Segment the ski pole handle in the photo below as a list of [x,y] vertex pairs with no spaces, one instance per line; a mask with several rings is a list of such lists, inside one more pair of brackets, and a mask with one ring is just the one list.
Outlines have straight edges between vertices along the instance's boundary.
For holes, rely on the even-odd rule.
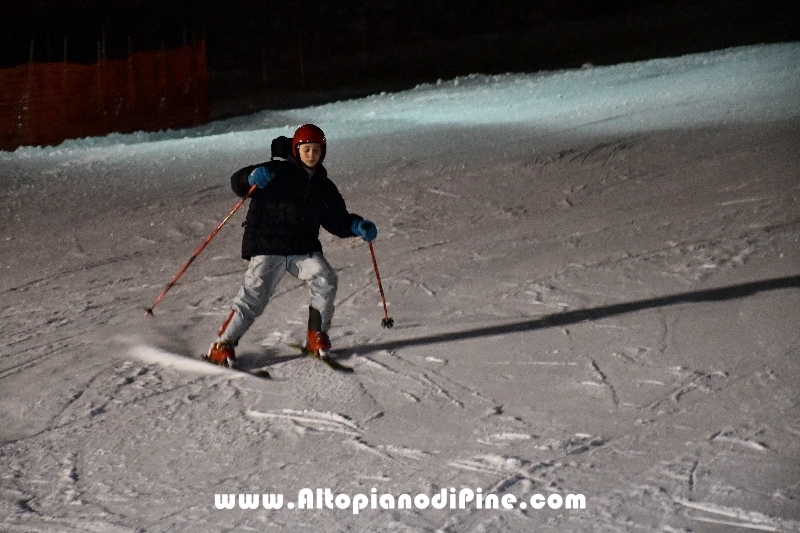
[[242,199],[237,203],[233,209],[221,222],[199,247],[179,271],[165,287],[150,307],[146,309],[146,315],[153,316],[153,308],[159,304],[166,294],[184,273],[192,263],[227,222],[234,214],[252,194],[257,189],[257,185],[253,185]]

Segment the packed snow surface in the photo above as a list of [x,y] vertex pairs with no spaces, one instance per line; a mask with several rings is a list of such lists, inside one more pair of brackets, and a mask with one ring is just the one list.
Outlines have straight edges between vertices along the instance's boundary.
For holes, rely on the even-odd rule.
[[[0,153],[0,530],[12,532],[337,531],[477,532],[648,531],[671,532],[800,531],[800,43],[785,43],[599,68],[533,74],[471,75],[402,92],[296,110],[266,111],[189,130],[115,135]],[[368,248],[363,241],[322,235],[323,247],[340,280],[332,337],[336,357],[355,368],[354,375],[339,374],[287,347],[304,337],[308,291],[290,275],[282,281],[269,306],[236,349],[243,368],[269,367],[270,381],[199,361],[225,317],[247,267],[239,254],[243,210],[235,214],[148,318],[143,311],[236,203],[227,178],[238,168],[269,159],[270,140],[308,122],[320,124],[329,139],[326,166],[352,211],[377,222],[375,249],[394,329],[381,329],[383,310]],[[318,495],[324,498],[305,510],[298,496]]]

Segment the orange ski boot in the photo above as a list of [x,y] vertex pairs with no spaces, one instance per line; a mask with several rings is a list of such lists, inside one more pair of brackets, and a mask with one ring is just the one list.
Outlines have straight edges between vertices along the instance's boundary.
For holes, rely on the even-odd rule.
[[229,368],[233,368],[235,365],[235,353],[233,344],[230,342],[224,341],[222,342],[214,342],[210,347],[207,355],[206,356],[206,360],[214,364]]
[[331,347],[331,342],[326,332],[309,329],[306,349],[312,355],[319,358],[328,358]]

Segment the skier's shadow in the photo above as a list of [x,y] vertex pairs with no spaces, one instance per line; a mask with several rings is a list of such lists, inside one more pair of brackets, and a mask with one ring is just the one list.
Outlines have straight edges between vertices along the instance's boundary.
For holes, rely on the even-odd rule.
[[389,351],[404,348],[510,334],[581,323],[644,310],[683,304],[732,300],[754,295],[758,293],[789,288],[800,288],[800,275],[796,275],[755,282],[739,284],[721,288],[694,291],[624,303],[606,305],[597,307],[552,314],[530,320],[449,333],[443,333],[393,341],[389,341],[361,346],[343,351],[345,357],[356,354],[362,355],[383,350]]

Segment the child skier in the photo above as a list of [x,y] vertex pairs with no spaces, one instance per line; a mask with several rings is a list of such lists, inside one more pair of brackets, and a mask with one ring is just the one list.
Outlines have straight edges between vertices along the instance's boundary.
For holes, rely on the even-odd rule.
[[[242,336],[264,310],[278,283],[286,272],[306,282],[310,292],[310,301],[306,350],[324,359],[328,357],[331,345],[327,332],[331,325],[338,280],[336,274],[323,255],[319,235],[320,226],[340,238],[359,236],[369,242],[378,235],[375,224],[347,211],[344,200],[322,164],[326,153],[326,140],[323,131],[313,124],[306,124],[297,129],[292,139],[280,137],[272,142],[273,160],[241,169],[230,177],[232,190],[243,198],[253,186],[257,187],[252,195],[244,227],[242,255],[249,263],[244,282],[232,305],[232,310],[219,331],[216,341],[211,345],[207,357],[210,362],[225,366],[233,366],[235,362],[234,348]],[[274,160],[275,155],[285,160]]]

